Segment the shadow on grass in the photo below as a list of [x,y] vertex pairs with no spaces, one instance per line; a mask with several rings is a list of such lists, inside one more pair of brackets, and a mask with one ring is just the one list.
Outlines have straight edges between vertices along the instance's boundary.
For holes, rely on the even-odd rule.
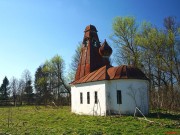
[[148,113],[150,114],[146,117],[152,118],[156,118],[165,119],[176,120],[180,121],[180,114],[174,114],[166,113],[158,112],[160,113],[154,112],[152,113]]

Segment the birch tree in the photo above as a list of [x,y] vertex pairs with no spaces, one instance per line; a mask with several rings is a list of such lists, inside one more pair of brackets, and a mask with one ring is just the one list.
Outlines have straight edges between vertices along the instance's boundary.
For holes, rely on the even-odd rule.
[[140,66],[139,51],[137,44],[136,46],[135,38],[138,30],[138,26],[137,26],[135,18],[131,17],[116,17],[113,22],[113,33],[111,36],[111,38],[115,44],[116,50],[117,48],[116,54],[116,58],[115,60],[118,65],[122,64],[123,61],[126,64],[133,65],[137,67]]

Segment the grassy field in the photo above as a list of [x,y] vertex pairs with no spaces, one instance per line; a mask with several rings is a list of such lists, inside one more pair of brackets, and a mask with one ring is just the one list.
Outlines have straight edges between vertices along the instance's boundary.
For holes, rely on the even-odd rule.
[[146,118],[154,122],[149,122],[144,120],[135,118],[131,116],[112,117],[108,116],[109,117],[91,116],[83,116],[72,114],[70,111],[70,107],[57,108],[47,107],[42,106],[37,108],[34,106],[24,106],[22,107],[0,107],[0,135],[4,135],[8,134],[17,135],[23,134],[28,135],[48,135],[71,134],[91,134],[95,135],[108,134],[135,134],[139,135],[146,134],[154,135],[161,134],[180,134],[180,115],[161,114],[159,119],[155,117],[157,115],[152,113]]

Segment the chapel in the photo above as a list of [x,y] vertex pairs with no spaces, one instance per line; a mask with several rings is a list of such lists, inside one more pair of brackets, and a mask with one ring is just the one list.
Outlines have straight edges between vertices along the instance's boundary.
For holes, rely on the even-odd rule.
[[99,115],[103,116],[117,114],[133,114],[137,106],[143,114],[147,115],[149,110],[148,102],[149,98],[148,93],[149,83],[148,79],[143,72],[139,69],[131,65],[124,65],[113,67],[110,62],[109,58],[111,55],[113,50],[109,45],[106,40],[101,44],[99,40],[96,27],[92,25],[88,25],[85,29],[84,34],[81,51],[80,58],[77,70],[75,76],[75,80],[71,84],[71,110],[73,113],[85,115]]

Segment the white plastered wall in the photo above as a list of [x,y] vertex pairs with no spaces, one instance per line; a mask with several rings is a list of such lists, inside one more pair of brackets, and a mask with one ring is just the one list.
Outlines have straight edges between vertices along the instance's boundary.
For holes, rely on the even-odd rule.
[[[95,81],[97,82],[92,82],[88,83],[78,84],[71,86],[71,111],[78,114],[93,115],[102,115],[100,116],[106,115],[106,99],[105,86],[105,82],[103,81]],[[95,104],[95,91],[97,91],[98,95],[98,102],[99,103]],[[90,92],[90,104],[87,104],[87,92]],[[84,103],[80,104],[80,95],[81,91],[83,94],[83,102]]]
[[[117,80],[114,80],[106,81],[106,89],[107,93],[106,94],[107,112],[115,113],[120,114],[118,113],[125,114],[133,114],[135,110],[135,107],[138,107],[143,113],[143,114],[147,115],[149,110],[148,103],[149,98],[148,97],[148,84],[149,84],[147,80],[129,79],[121,79]],[[122,104],[117,104],[117,90],[121,90],[122,100]]]

